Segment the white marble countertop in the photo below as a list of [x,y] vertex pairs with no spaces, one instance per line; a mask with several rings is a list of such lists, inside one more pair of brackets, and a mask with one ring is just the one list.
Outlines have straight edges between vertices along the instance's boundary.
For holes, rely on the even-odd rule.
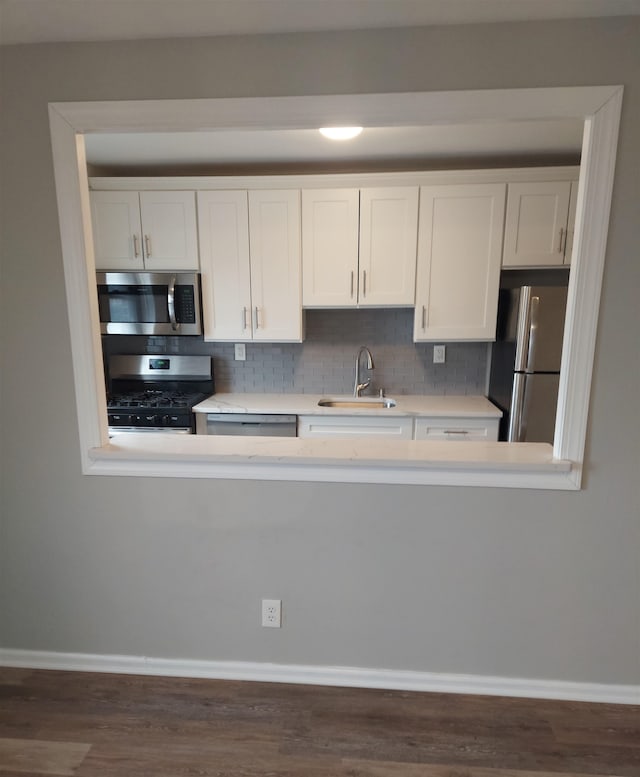
[[343,416],[364,415],[391,415],[439,417],[500,418],[503,414],[497,407],[483,396],[455,396],[389,395],[396,403],[395,407],[382,409],[364,406],[356,408],[336,408],[319,406],[318,402],[324,398],[354,399],[347,395],[309,394],[261,394],[239,393],[221,393],[213,395],[195,406],[193,410],[197,413],[245,413],[268,414],[313,415],[339,415]]

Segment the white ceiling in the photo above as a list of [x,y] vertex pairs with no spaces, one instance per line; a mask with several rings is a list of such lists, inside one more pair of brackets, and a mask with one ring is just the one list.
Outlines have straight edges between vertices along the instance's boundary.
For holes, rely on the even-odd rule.
[[367,128],[355,140],[339,142],[327,140],[315,129],[279,131],[224,131],[191,133],[97,134],[84,136],[89,164],[110,167],[218,167],[236,165],[276,165],[285,163],[310,164],[331,161],[338,164],[346,162],[367,164],[375,161],[398,162],[413,160],[432,161],[455,158],[478,159],[486,158],[558,156],[579,156],[582,139],[582,122],[576,119],[558,121],[516,122],[467,126],[448,126]]
[[0,44],[144,39],[333,30],[366,29],[447,24],[459,24],[636,15],[640,15],[640,0],[0,0]]

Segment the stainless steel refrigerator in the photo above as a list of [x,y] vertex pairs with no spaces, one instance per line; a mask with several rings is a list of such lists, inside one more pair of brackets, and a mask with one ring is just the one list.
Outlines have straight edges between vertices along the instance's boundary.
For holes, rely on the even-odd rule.
[[489,389],[489,398],[503,410],[499,439],[512,442],[544,442],[553,443],[567,295],[567,288],[560,286],[519,286],[521,287],[501,290],[499,299],[497,337],[492,349]]

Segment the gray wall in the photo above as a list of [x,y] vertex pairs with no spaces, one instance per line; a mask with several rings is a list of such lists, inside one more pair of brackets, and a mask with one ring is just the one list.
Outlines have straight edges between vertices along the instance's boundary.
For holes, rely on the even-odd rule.
[[[615,20],[502,25],[229,39],[14,47],[2,51],[2,300],[2,441],[1,646],[13,648],[390,668],[612,683],[640,682],[639,475],[638,350],[640,107],[639,21]],[[199,97],[561,86],[622,83],[626,89],[597,349],[584,489],[577,493],[460,488],[90,477],[81,475],[61,256],[47,120],[47,101]],[[286,626],[280,631],[259,629],[259,599],[283,598]]]

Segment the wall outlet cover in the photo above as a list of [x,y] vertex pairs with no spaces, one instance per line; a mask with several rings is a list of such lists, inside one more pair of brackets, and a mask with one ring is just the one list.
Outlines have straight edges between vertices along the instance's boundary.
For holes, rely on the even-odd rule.
[[445,363],[446,353],[446,349],[444,345],[434,345],[433,352],[433,363]]
[[281,628],[281,600],[263,599],[262,602],[262,627]]
[[246,361],[246,345],[243,343],[235,343],[234,348],[235,360]]

